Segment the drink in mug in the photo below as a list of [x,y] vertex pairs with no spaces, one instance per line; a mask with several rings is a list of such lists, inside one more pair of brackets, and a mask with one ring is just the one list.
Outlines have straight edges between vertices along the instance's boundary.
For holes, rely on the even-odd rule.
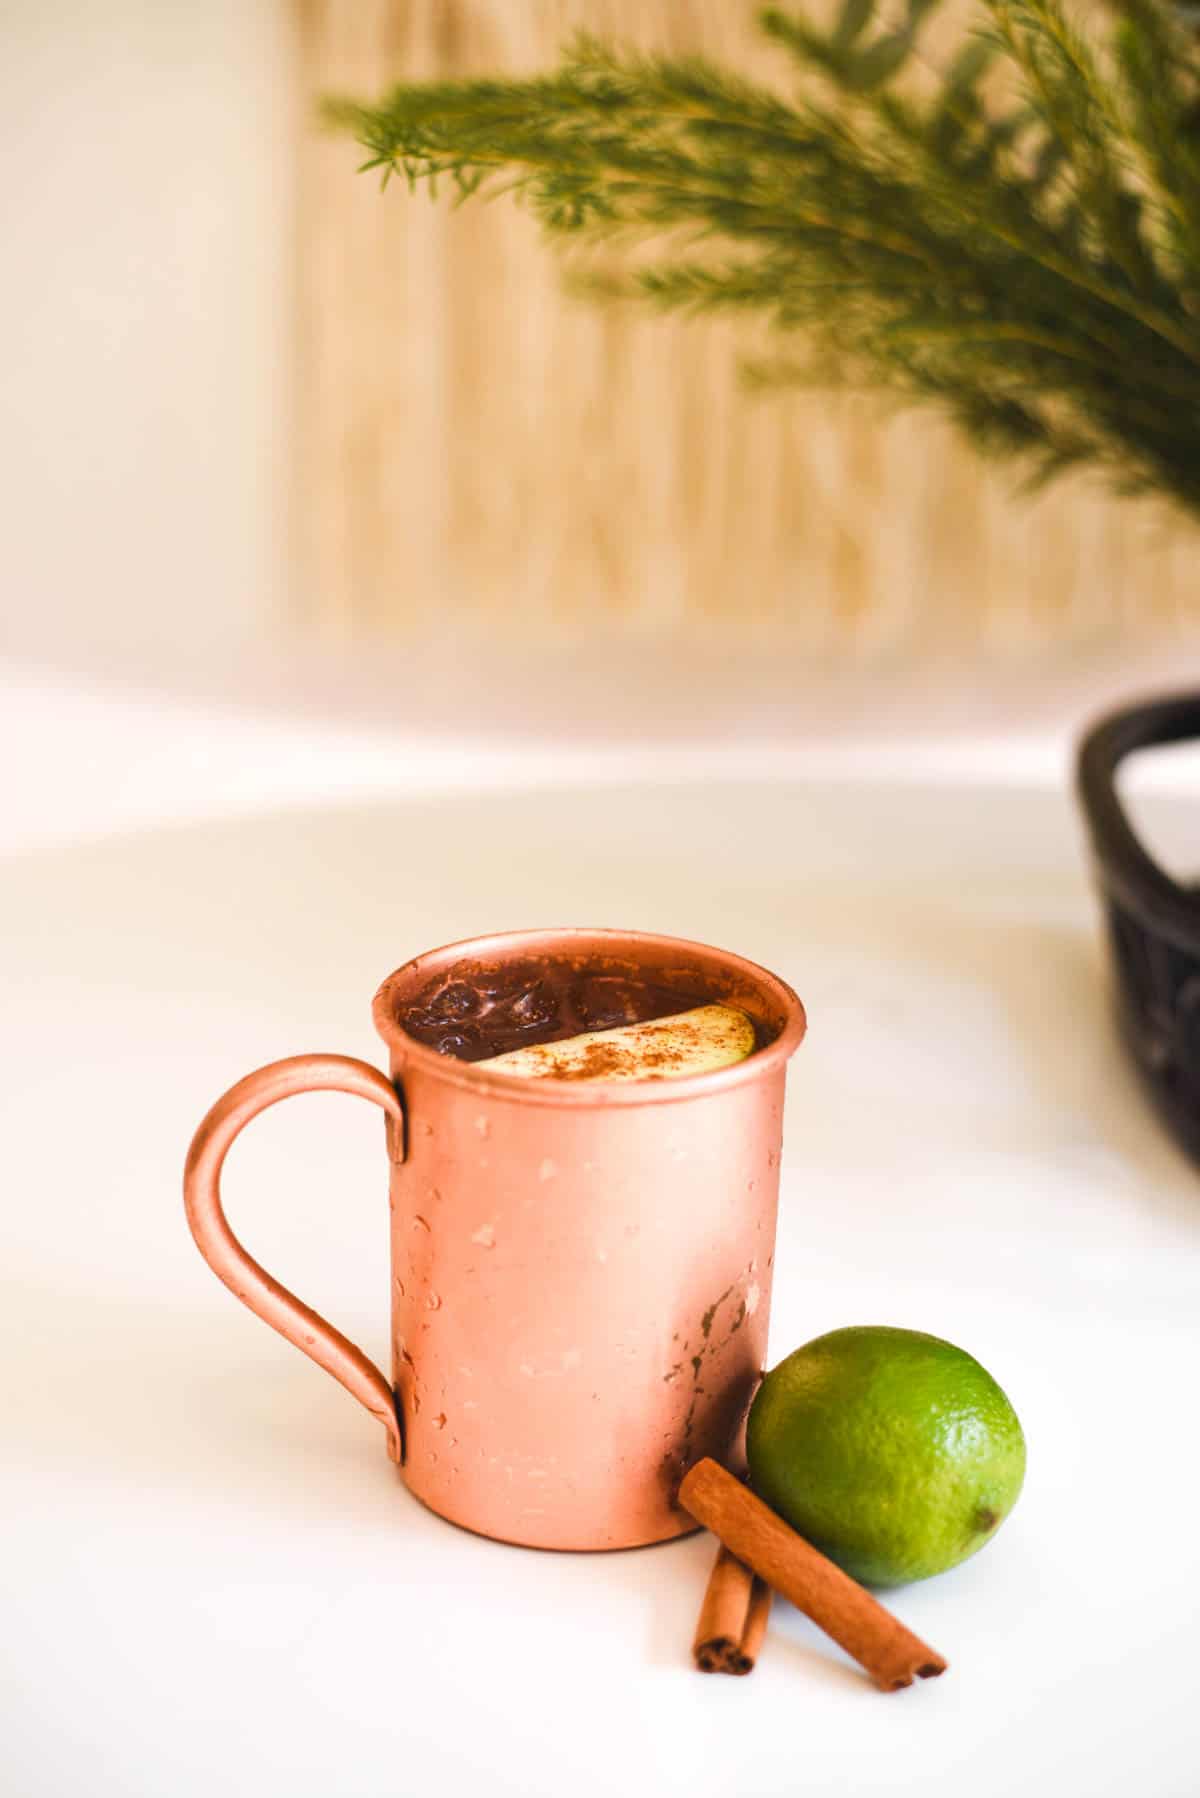
[[[390,1079],[365,1063],[334,1055],[296,1057],[251,1074],[216,1103],[194,1138],[185,1183],[189,1219],[201,1252],[236,1294],[336,1377],[381,1420],[408,1487],[437,1513],[486,1535],[531,1546],[583,1549],[626,1547],[670,1538],[694,1527],[674,1497],[682,1472],[702,1454],[728,1460],[763,1363],[772,1274],[786,1063],[804,1035],[804,1008],[786,983],[742,957],[695,943],[637,932],[559,929],[482,937],[415,957],[386,980],[374,999],[375,1022],[389,1053]],[[329,1086],[368,1097],[386,1112],[391,1214],[392,1379],[246,1255],[220,1209],[219,1169],[231,1141],[257,1111],[296,1091]]]

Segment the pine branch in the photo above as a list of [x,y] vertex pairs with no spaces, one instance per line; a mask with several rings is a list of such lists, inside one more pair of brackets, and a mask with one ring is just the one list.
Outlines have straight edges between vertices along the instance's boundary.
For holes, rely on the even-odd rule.
[[[882,18],[873,0],[846,0],[831,27],[773,7],[760,20],[800,80],[796,92],[776,91],[699,57],[644,56],[580,37],[553,72],[525,80],[399,85],[376,106],[331,102],[326,114],[367,148],[366,168],[465,197],[514,192],[554,237],[574,237],[613,252],[653,244],[659,259],[628,272],[602,267],[587,284],[594,295],[632,294],[661,310],[695,314],[723,311],[763,321],[782,343],[803,342],[808,353],[761,359],[749,373],[760,386],[823,374],[948,412],[982,451],[1015,459],[1038,481],[1084,466],[1101,471],[1120,491],[1153,490],[1200,514],[1200,45],[1161,0],[1125,0],[1103,31],[1080,28],[1058,0],[978,0],[978,22],[931,84],[920,33],[939,0],[909,0],[903,16]],[[1008,99],[992,98],[991,77],[1005,71]]]

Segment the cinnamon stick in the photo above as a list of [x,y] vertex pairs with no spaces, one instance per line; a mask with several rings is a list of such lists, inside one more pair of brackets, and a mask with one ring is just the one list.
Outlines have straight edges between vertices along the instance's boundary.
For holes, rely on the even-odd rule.
[[946,1660],[920,1640],[858,1584],[798,1534],[750,1490],[716,1462],[706,1457],[694,1465],[683,1479],[678,1498],[691,1515],[711,1530],[729,1551],[806,1614],[861,1664],[881,1691],[893,1691],[912,1684],[914,1677],[931,1678],[946,1670]]
[[697,1666],[703,1671],[745,1675],[753,1669],[765,1630],[771,1602],[771,1589],[723,1545],[719,1549],[707,1587],[695,1633],[693,1651]]
[[733,1672],[741,1674],[753,1671],[767,1628],[773,1595],[771,1587],[761,1576],[755,1575],[747,1618]]

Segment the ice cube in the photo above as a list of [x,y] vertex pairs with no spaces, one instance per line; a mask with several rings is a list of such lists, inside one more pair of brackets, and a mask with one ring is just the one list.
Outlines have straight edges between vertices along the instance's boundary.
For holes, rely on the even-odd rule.
[[606,1029],[638,1021],[641,1014],[638,993],[620,976],[592,975],[581,978],[575,985],[573,999],[580,1018],[589,1030]]
[[439,1031],[432,1044],[440,1054],[470,1061],[480,1059],[485,1052],[485,1045],[479,1031],[468,1025],[458,1028]]
[[556,1016],[558,1008],[557,995],[543,982],[539,982],[514,998],[508,1008],[508,1014],[517,1026],[531,1028],[551,1022]]
[[427,1003],[427,1014],[438,1020],[455,1020],[471,1016],[479,1007],[479,994],[474,988],[461,982],[451,982]]

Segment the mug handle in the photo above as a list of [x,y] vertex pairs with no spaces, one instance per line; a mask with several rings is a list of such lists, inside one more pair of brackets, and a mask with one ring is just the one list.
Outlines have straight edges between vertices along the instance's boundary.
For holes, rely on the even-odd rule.
[[386,1428],[389,1457],[399,1464],[403,1451],[400,1422],[393,1388],[374,1364],[340,1332],[278,1282],[245,1249],[230,1229],[221,1204],[220,1173],[231,1144],[253,1117],[275,1103],[304,1091],[333,1090],[356,1094],[380,1106],[385,1113],[389,1156],[394,1164],[405,1160],[404,1112],[396,1087],[372,1064],[342,1055],[308,1054],[273,1062],[244,1077],[216,1102],[199,1125],[189,1149],[184,1176],[184,1197],[189,1225],[200,1252],[223,1283],[254,1312],[341,1383]]

